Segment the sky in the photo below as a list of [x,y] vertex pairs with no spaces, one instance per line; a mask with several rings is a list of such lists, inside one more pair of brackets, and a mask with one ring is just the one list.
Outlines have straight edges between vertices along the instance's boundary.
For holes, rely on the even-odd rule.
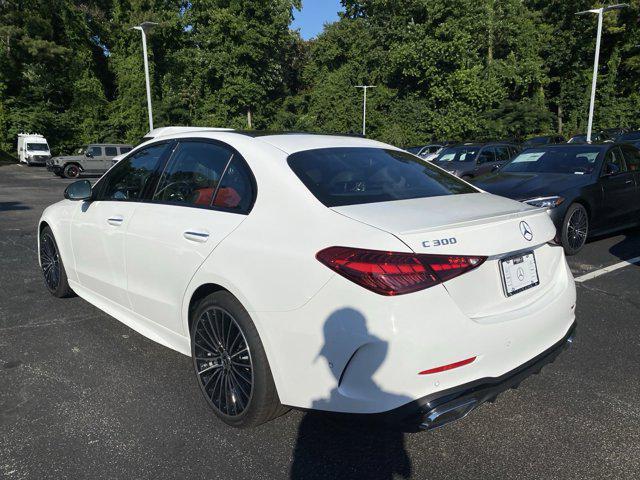
[[338,18],[338,11],[343,9],[340,0],[302,0],[302,12],[294,11],[294,21],[292,27],[294,29],[300,29],[302,38],[307,40],[316,36],[322,32],[324,23],[336,21]]

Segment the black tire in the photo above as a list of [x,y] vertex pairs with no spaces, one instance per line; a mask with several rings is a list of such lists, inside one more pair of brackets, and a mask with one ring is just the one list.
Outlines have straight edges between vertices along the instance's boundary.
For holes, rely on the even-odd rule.
[[583,247],[588,237],[589,229],[589,218],[586,209],[580,203],[574,203],[568,208],[562,223],[561,236],[561,242],[566,254],[570,256],[577,254]]
[[80,174],[80,169],[77,165],[73,164],[69,164],[64,167],[62,176],[65,178],[78,178]]
[[53,234],[50,228],[47,226],[42,229],[40,236],[40,256],[41,268],[45,285],[52,295],[59,298],[65,298],[75,295],[69,285],[63,261],[59,254],[58,247]]
[[258,333],[248,313],[237,299],[227,291],[218,291],[202,299],[195,308],[191,320],[191,346],[193,363],[196,380],[208,404],[222,421],[231,426],[241,428],[254,427],[271,420],[285,413],[287,409],[281,405],[264,349]]

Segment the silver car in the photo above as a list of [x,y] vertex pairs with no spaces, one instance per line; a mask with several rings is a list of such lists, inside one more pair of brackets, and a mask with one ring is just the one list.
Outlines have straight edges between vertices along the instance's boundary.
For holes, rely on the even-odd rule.
[[57,175],[67,178],[78,178],[82,173],[93,175],[101,175],[107,171],[112,165],[112,161],[113,157],[124,154],[132,150],[133,146],[124,144],[91,144],[79,148],[73,155],[54,157],[47,161],[47,168]]

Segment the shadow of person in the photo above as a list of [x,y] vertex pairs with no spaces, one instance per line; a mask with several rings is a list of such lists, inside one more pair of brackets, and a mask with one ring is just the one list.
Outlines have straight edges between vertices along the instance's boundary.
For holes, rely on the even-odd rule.
[[[405,448],[403,433],[388,426],[374,423],[361,416],[330,413],[326,411],[343,395],[336,386],[330,393],[330,397],[313,401],[312,411],[306,412],[299,426],[290,475],[290,479],[378,479],[409,478],[411,473],[411,463]],[[338,383],[343,372],[332,365],[336,357],[344,350],[345,338],[352,339],[355,348],[366,344],[364,357],[358,361],[356,392],[367,392],[368,396],[383,397],[385,402],[397,400],[397,405],[408,403],[410,398],[382,391],[372,377],[385,359],[388,347],[386,342],[368,332],[365,319],[361,313],[353,309],[346,308],[334,312],[324,323],[324,345],[319,353],[327,363]]]

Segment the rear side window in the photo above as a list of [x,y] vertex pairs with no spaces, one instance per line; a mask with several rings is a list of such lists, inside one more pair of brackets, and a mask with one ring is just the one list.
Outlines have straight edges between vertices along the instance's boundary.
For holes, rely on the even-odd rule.
[[377,148],[328,148],[298,152],[287,157],[289,166],[311,192],[325,205],[329,207],[458,194],[478,192],[477,190],[449,174],[404,152]]
[[137,152],[133,155],[117,163],[106,175],[100,183],[103,183],[102,191],[99,196],[100,200],[132,201],[142,199],[153,176],[160,163],[163,154],[167,147],[167,143],[151,146]]
[[128,152],[132,150],[132,147],[120,147],[120,154],[128,153]]
[[113,157],[114,156],[118,155],[116,147],[105,147],[105,156]]
[[511,155],[509,151],[509,147],[505,146],[497,146],[496,148],[495,146],[496,156],[496,160],[500,162],[504,162],[508,161],[511,157]]
[[493,147],[488,147],[483,149],[478,157],[478,162],[481,163],[490,162],[494,162],[496,161],[496,157],[495,150]]
[[154,201],[189,206],[209,208],[213,207],[240,213],[247,213],[253,202],[253,182],[245,164],[233,150],[217,144],[202,142],[181,142],[161,178],[153,198]]
[[628,170],[633,171],[640,171],[640,151],[636,148],[627,145],[623,145],[621,148],[623,153]]
[[215,144],[196,142],[180,143],[171,160],[162,175],[153,198],[154,201],[165,202],[195,206],[210,207],[223,174],[233,154],[230,150]]
[[617,169],[617,173],[625,172],[627,171],[625,163],[621,152],[619,148],[615,147],[606,152],[605,161],[603,166],[603,170],[602,174],[605,175],[612,173],[612,167]]

